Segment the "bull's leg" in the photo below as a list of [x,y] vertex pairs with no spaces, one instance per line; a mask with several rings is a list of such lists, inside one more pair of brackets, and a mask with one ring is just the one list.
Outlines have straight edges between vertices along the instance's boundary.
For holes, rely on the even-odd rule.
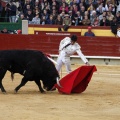
[[35,82],[38,86],[41,93],[45,92],[41,86],[41,84],[40,80],[35,80]]
[[0,71],[0,87],[2,92],[5,93],[6,93],[6,91],[3,86],[2,84],[2,80],[4,77],[7,70],[1,68]]
[[27,78],[26,80],[25,77],[23,77],[21,83],[15,88],[15,92],[19,92],[17,91],[28,82]]

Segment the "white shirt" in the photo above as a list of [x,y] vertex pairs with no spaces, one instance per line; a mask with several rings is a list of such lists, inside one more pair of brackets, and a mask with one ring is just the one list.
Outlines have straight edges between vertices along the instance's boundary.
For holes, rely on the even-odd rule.
[[59,47],[60,55],[63,59],[66,57],[70,57],[70,55],[72,55],[76,53],[78,54],[83,61],[84,63],[88,62],[88,61],[82,53],[83,52],[79,49],[81,48],[79,44],[75,42],[73,45],[71,44],[65,48],[64,48],[67,44],[71,43],[71,38],[67,37],[65,37],[60,43]]
[[117,31],[117,36],[120,37],[120,27]]
[[35,24],[40,24],[40,18],[35,17],[32,19],[32,23]]

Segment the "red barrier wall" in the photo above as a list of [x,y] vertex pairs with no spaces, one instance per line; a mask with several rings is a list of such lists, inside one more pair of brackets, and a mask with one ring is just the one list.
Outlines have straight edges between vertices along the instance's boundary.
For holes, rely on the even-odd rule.
[[[0,34],[0,50],[9,49],[35,49],[40,50],[46,53],[53,54],[58,54],[58,49],[60,40],[65,37],[63,36],[46,36],[32,35],[28,35],[6,34]],[[83,48],[81,48],[84,54],[88,56],[111,56],[120,57],[120,38],[106,37],[88,37],[80,36],[82,37],[78,37],[78,42],[81,46]]]

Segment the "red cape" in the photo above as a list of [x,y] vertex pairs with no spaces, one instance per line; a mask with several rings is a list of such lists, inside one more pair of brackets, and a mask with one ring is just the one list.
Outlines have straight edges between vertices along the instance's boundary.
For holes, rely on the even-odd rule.
[[70,94],[71,93],[80,93],[86,90],[87,87],[89,82],[90,82],[91,78],[93,74],[93,72],[97,71],[96,67],[94,66],[82,66],[77,69],[73,71],[69,74],[64,77],[59,81],[61,86],[63,87],[59,87],[56,83],[55,86],[58,90],[60,93]]

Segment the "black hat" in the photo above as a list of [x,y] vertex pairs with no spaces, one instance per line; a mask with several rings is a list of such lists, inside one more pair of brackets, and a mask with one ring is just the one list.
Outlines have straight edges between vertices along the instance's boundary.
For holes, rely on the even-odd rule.
[[72,41],[77,41],[77,36],[76,35],[72,35],[71,38]]

